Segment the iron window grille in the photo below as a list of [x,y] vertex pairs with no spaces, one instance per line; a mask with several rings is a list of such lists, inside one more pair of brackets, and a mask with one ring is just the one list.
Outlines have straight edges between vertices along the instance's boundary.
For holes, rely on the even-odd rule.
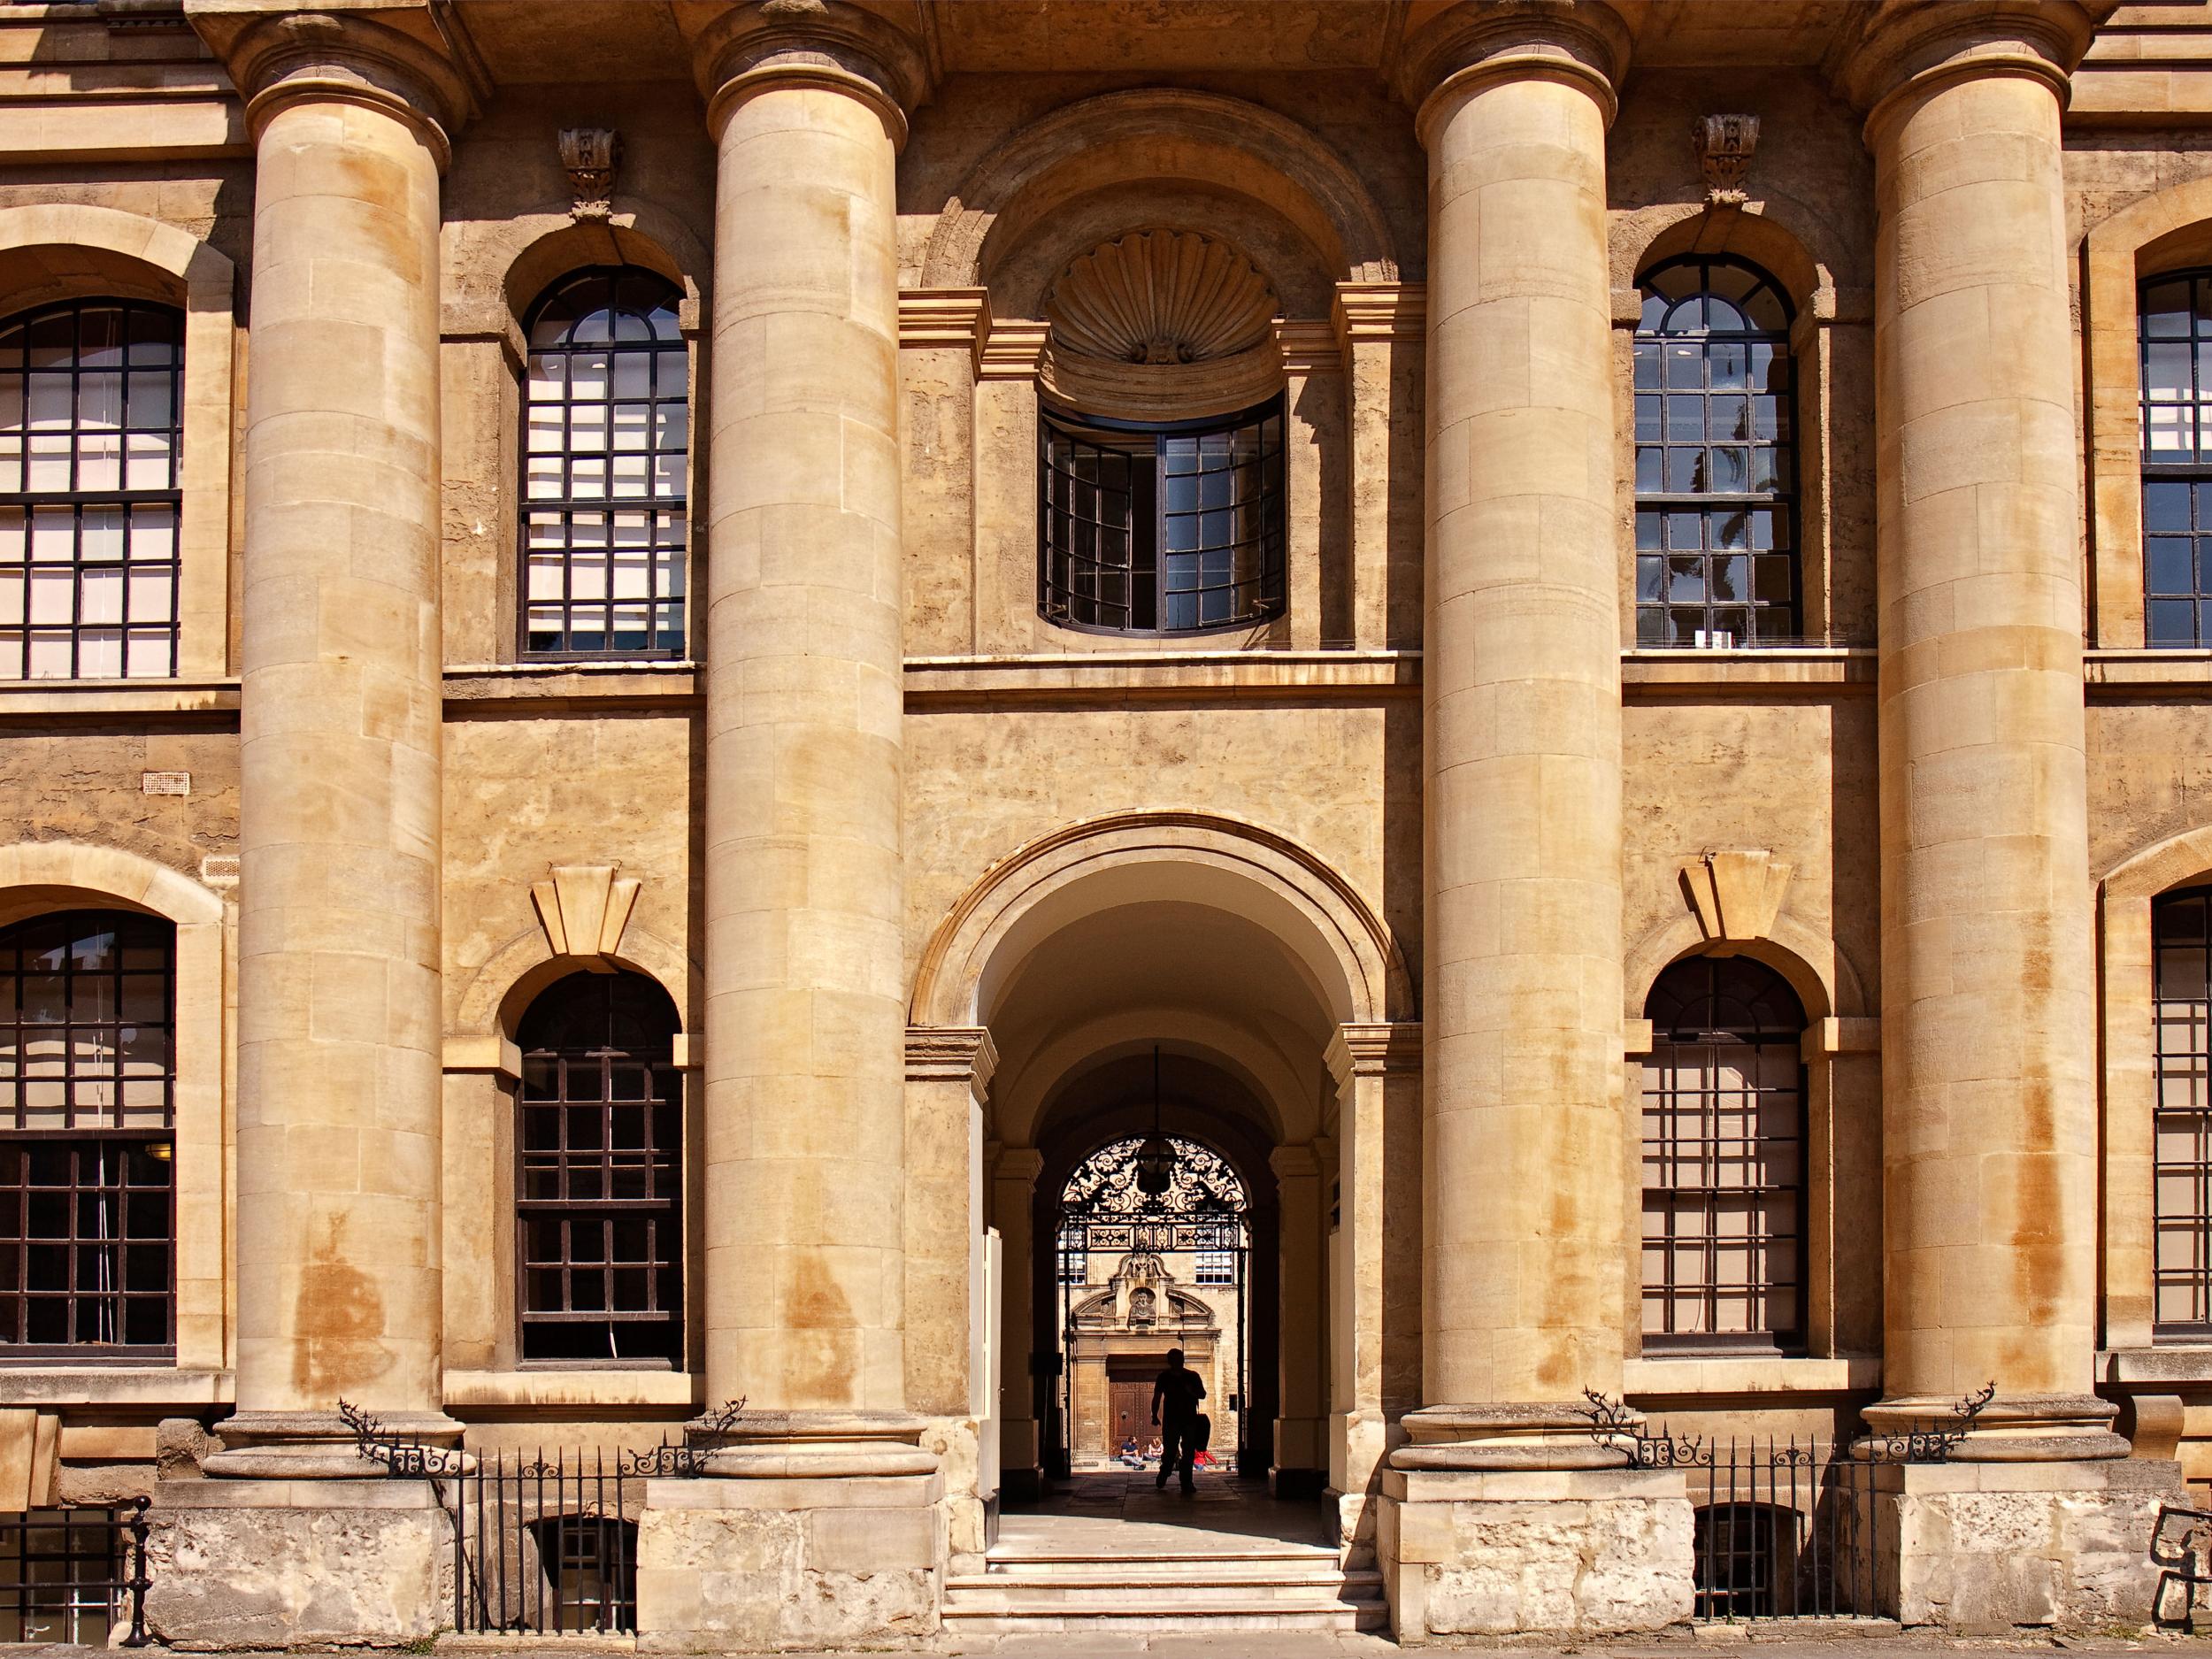
[[1747,957],[1698,957],[1677,963],[1660,976],[1647,1002],[1655,1044],[1645,1064],[1642,1104],[1642,1332],[1646,1348],[1795,1348],[1803,1337],[1801,1282],[1805,1087],[1800,1048],[1806,1019],[1794,993],[1778,972]]
[[80,910],[49,914],[0,929],[0,1351],[18,1357],[160,1358],[174,1352],[173,1138],[173,926],[138,913]]
[[1087,1283],[1088,1270],[1087,1257],[1080,1233],[1063,1235],[1057,1256],[1058,1278],[1062,1283],[1079,1285]]
[[688,353],[678,326],[679,290],[657,273],[618,266],[574,273],[541,298],[529,314],[522,495],[521,654],[526,658],[677,657],[686,645],[685,552],[687,541]]
[[2154,1113],[2154,1338],[2202,1341],[2212,1335],[2212,1093],[2207,1092],[2212,1050],[2207,1030],[2212,1006],[2212,887],[2195,887],[2162,895],[2152,904],[2156,1096]]
[[1236,1278],[1236,1258],[1234,1251],[1215,1250],[1202,1250],[1196,1253],[1194,1265],[1194,1283],[1202,1286],[1224,1286],[1234,1284]]
[[177,672],[182,319],[173,308],[134,301],[96,298],[49,305],[0,322],[0,680],[170,677]]
[[520,1356],[525,1362],[682,1364],[681,1073],[672,1063],[677,1011],[661,987],[638,974],[572,974],[541,993],[525,1015],[518,1038],[524,1051],[519,1106],[518,1202]]
[[1211,420],[1143,424],[1046,411],[1040,421],[1040,614],[1049,621],[1079,629],[1124,634],[1194,634],[1256,625],[1282,614],[1286,607],[1282,399]]
[[143,1621],[143,1596],[150,1583],[146,1573],[147,1499],[141,1497],[124,1505],[0,1511],[0,1641],[13,1643],[59,1643],[137,1647],[148,1645]]
[[2146,644],[2155,647],[2212,647],[2212,269],[2176,273],[2143,283],[2138,293]]
[[1798,637],[1801,611],[1797,537],[1790,308],[1778,283],[1742,262],[1692,256],[1661,263],[1642,279],[1643,310],[1634,341],[1636,638],[1639,646],[1737,648],[1787,642]]

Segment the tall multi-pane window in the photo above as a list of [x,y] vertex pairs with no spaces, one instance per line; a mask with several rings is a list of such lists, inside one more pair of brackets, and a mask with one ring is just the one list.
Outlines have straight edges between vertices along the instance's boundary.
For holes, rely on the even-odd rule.
[[2140,419],[2145,574],[2145,633],[2147,645],[2187,648],[2212,645],[2212,270],[2164,275],[2143,284],[2139,292]]
[[2152,906],[2156,1088],[2154,1130],[2154,1335],[2202,1340],[2212,1336],[2212,1094],[2208,1094],[2208,1071],[2212,1069],[2212,1041],[2208,1041],[2208,1015],[2212,1012],[2212,887],[2196,887],[2162,895]]
[[77,910],[49,914],[0,929],[0,1354],[35,1356],[163,1357],[173,1352],[173,926],[136,912]]
[[1209,1250],[1196,1251],[1194,1264],[1194,1283],[1203,1286],[1222,1286],[1233,1284],[1236,1280],[1235,1252],[1229,1250]]
[[176,672],[182,348],[181,319],[171,307],[98,298],[50,305],[0,322],[0,680],[167,677]]
[[521,1359],[538,1362],[683,1364],[682,1076],[672,1062],[677,1010],[662,987],[639,974],[571,974],[541,993],[520,1021],[517,1041],[523,1051],[518,1119],[518,1215]]
[[1641,280],[1642,313],[1634,341],[1636,641],[1645,647],[1746,647],[1793,639],[1800,630],[1790,310],[1778,284],[1753,266],[1729,259],[1690,256],[1657,265]]
[[1080,628],[1133,634],[1195,633],[1259,623],[1282,612],[1285,603],[1283,416],[1280,398],[1238,415],[1213,420],[1144,424],[1047,412],[1040,424],[1040,613],[1048,620]]
[[687,460],[688,447],[688,354],[678,324],[679,290],[657,273],[626,267],[581,273],[566,279],[539,301],[529,315],[523,497],[522,654],[532,658],[680,657],[686,645]]
[[1801,1224],[1805,1111],[1801,1044],[1807,1020],[1796,995],[1778,973],[1751,958],[1695,956],[1676,963],[1660,976],[1646,1002],[1655,1045],[1644,1065],[1642,1103],[1642,1331],[1647,1347],[1794,1347],[1803,1336]]

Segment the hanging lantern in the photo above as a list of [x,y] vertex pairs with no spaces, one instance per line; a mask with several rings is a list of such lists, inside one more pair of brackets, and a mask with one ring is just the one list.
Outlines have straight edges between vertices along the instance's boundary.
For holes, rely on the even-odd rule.
[[1171,1142],[1163,1134],[1160,1125],[1161,1105],[1159,1050],[1156,1044],[1153,1053],[1153,1084],[1155,1125],[1150,1134],[1141,1146],[1134,1159],[1136,1186],[1148,1197],[1158,1198],[1167,1193],[1178,1160]]
[[1156,1131],[1145,1140],[1135,1156],[1135,1181],[1140,1191],[1150,1197],[1159,1197],[1165,1194],[1171,1181],[1177,1160],[1172,1143]]

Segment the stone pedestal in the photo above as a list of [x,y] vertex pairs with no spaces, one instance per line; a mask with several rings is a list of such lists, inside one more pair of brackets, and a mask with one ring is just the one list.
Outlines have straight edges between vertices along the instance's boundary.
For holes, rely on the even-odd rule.
[[1594,1470],[1386,1471],[1376,1542],[1395,1635],[1404,1644],[1467,1636],[1542,1632],[1600,1635],[1656,1630],[1688,1619],[1693,1609],[1693,1516],[1680,1471]]
[[1872,1521],[1878,1611],[1909,1625],[1939,1625],[1966,1632],[2008,1631],[2016,1626],[2087,1627],[2148,1622],[2159,1575],[2148,1553],[2161,1504],[2185,1501],[2179,1464],[2163,1460],[2110,1459],[2103,1461],[1884,1464],[1873,1471]]
[[641,1651],[805,1650],[841,1647],[918,1644],[937,1632],[944,1563],[941,1477],[933,1474],[889,1477],[666,1479],[648,1481],[638,1534],[638,1644]]
[[148,1624],[157,1642],[186,1649],[292,1648],[336,1644],[393,1647],[427,1640],[452,1624],[454,1548],[450,1522],[430,1481],[376,1479],[220,1479],[164,1482],[157,1486],[150,1517]]

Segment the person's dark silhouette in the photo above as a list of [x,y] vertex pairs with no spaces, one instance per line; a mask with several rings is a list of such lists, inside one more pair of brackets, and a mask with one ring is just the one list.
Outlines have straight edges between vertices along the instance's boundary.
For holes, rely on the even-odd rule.
[[1183,1493],[1194,1492],[1194,1467],[1199,1402],[1206,1396],[1205,1386],[1196,1372],[1185,1367],[1182,1349],[1170,1349],[1167,1367],[1156,1377],[1151,1408],[1152,1421],[1162,1428],[1162,1454],[1155,1487],[1164,1488],[1171,1470],[1179,1472]]

